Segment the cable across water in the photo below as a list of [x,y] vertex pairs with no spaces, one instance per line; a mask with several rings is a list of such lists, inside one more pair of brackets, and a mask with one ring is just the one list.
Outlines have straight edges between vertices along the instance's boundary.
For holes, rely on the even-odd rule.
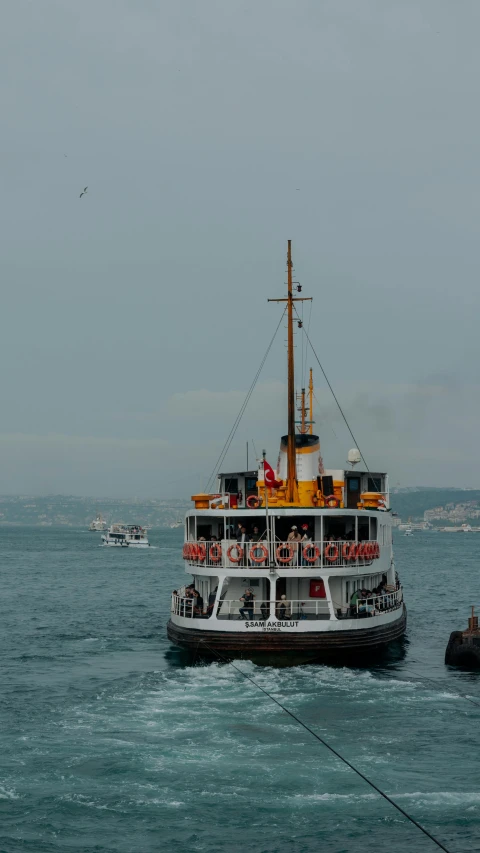
[[232,661],[227,659],[217,651],[213,649],[203,640],[203,645],[224,662],[231,665],[238,673],[248,680],[289,716],[324,746],[341,761],[352,770],[380,795],[432,841],[445,853],[451,852],[434,836],[364,774],[336,750],[323,738],[319,735],[250,676],[241,669]]

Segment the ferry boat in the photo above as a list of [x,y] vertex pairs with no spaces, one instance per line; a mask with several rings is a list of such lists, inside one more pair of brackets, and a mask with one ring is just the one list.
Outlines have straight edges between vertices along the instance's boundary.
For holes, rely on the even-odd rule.
[[96,519],[92,521],[89,527],[89,532],[103,532],[107,530],[107,525],[102,516],[100,512],[96,517]]
[[192,498],[195,507],[186,513],[183,553],[186,571],[194,579],[173,591],[167,632],[170,641],[193,655],[216,659],[247,658],[259,663],[288,665],[307,662],[362,661],[403,637],[407,623],[402,589],[395,570],[392,548],[392,525],[387,474],[357,468],[363,458],[355,448],[348,453],[349,468],[324,470],[318,436],[313,433],[313,383],[310,379],[309,421],[303,401],[301,421],[296,422],[294,376],[294,307],[300,298],[293,293],[291,244],[289,240],[287,257],[288,291],[286,298],[271,301],[285,302],[288,321],[288,433],[282,437],[276,472],[266,461],[265,452],[257,470],[219,473],[216,493],[196,493]]
[[116,547],[122,547],[145,548],[149,547],[149,543],[146,532],[147,528],[137,525],[125,525],[121,522],[110,526],[106,534],[102,536],[102,541],[105,546]]

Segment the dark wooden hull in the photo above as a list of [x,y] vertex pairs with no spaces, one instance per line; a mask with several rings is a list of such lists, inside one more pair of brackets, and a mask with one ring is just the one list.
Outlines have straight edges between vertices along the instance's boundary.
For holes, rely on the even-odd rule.
[[406,628],[406,610],[405,605],[394,623],[370,628],[364,627],[360,630],[303,632],[293,633],[261,633],[206,631],[181,627],[169,621],[167,627],[167,634],[170,640],[194,658],[227,659],[248,659],[260,664],[271,665],[294,665],[311,662],[326,662],[350,664],[364,663],[385,651],[388,645],[403,638]]

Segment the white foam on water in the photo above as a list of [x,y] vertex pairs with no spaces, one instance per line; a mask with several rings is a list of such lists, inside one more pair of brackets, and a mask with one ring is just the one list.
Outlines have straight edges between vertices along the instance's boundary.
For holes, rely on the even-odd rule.
[[13,789],[7,787],[1,784],[0,785],[0,799],[13,800],[20,799],[20,795]]
[[437,792],[417,792],[409,793],[391,794],[392,799],[397,800],[404,800],[402,799],[413,800],[417,805],[434,806],[450,806],[455,807],[464,806],[474,806],[480,803],[480,792],[443,791]]

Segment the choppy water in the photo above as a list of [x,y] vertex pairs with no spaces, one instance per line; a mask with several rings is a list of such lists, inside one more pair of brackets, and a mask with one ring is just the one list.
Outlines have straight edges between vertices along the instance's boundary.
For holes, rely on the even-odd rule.
[[[222,665],[183,667],[165,636],[170,591],[182,577],[181,530],[151,532],[156,548],[142,553],[98,548],[98,535],[71,530],[0,528],[2,669],[0,707],[0,851],[131,853],[241,850],[250,853],[400,851],[434,851],[434,845],[350,771],[230,667]],[[480,709],[454,694],[459,690],[480,700],[480,677],[444,669],[443,656],[449,633],[465,624],[469,604],[480,600],[478,574],[480,536],[419,534],[396,542],[397,562],[409,606],[409,632],[405,659],[365,671],[317,666],[277,670],[244,663],[240,665],[375,781],[455,853],[480,849]]]

